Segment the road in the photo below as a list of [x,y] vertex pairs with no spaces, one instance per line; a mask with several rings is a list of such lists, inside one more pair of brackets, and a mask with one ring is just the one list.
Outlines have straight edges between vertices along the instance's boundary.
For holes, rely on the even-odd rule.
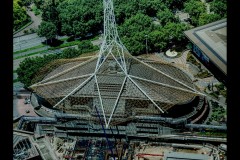
[[16,43],[23,40],[30,40],[35,38],[39,38],[39,37],[36,33],[32,33],[32,34],[25,35],[17,37],[14,37],[13,39],[13,43]]
[[47,39],[44,37],[38,37],[36,33],[32,34],[19,37],[13,39],[13,52],[14,52],[22,50],[36,46],[40,45]]
[[[45,37],[40,37],[35,33],[31,34],[18,37],[13,38],[13,52],[14,52],[22,50],[29,48],[31,48],[35,46],[41,45],[46,39]],[[58,39],[66,38],[69,36],[58,36]]]

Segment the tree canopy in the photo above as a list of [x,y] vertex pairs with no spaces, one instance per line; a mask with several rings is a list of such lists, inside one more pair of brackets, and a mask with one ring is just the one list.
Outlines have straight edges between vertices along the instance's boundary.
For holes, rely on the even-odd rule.
[[176,22],[177,20],[174,15],[171,11],[172,10],[167,9],[166,7],[163,11],[159,11],[157,14],[157,18],[158,18],[160,23],[161,23],[162,26],[164,26],[169,22]]
[[214,12],[216,14],[220,15],[220,17],[222,17],[226,18],[227,14],[227,0],[212,0],[214,1],[210,2],[210,11]]
[[222,18],[221,17],[221,16],[217,14],[210,14],[204,13],[200,15],[198,25],[201,25],[199,26],[203,25],[216,21]]
[[184,23],[174,22],[169,22],[165,23],[161,26],[155,24],[154,25],[152,20],[149,16],[139,13],[126,20],[125,21],[120,27],[119,25],[119,30],[120,36],[124,44],[128,49],[131,54],[136,55],[142,54],[147,52],[146,49],[147,46],[148,52],[159,52],[160,50],[164,50],[168,48],[171,42],[176,44],[180,43],[185,40],[185,37],[182,32],[190,28],[185,24]]
[[203,2],[202,2],[199,0],[189,0],[191,1],[186,1],[188,2],[184,3],[184,8],[185,12],[189,13],[191,20],[193,25],[196,26],[198,25],[198,21],[201,14],[206,13],[206,7]]
[[13,29],[14,31],[19,29],[25,25],[26,23],[30,22],[30,18],[27,14],[26,9],[25,9],[21,0],[14,0],[13,3]]
[[42,21],[42,22],[39,27],[37,31],[37,34],[41,37],[46,37],[46,39],[52,39],[56,37],[57,29],[55,25],[51,22]]
[[126,46],[130,52],[131,53],[134,55],[138,55],[144,53],[145,53],[145,41],[147,37],[145,36],[148,35],[154,28],[154,24],[152,23],[152,19],[148,16],[141,13],[139,13],[125,21],[119,28],[119,30],[120,36]]
[[226,0],[214,0],[210,2],[209,1],[210,7],[210,13],[207,13],[207,7],[204,3],[199,0],[189,0],[184,3],[184,10],[190,14],[191,21],[192,25],[197,26],[195,27],[207,24],[221,19],[226,17],[227,13],[226,2]]
[[30,58],[26,58],[20,63],[19,67],[16,71],[18,75],[18,80],[24,84],[26,88],[27,87],[28,87],[34,83],[36,82],[33,80],[40,69],[47,65],[51,62],[58,59],[65,59],[74,58],[80,56],[81,54],[95,51],[97,48],[97,47],[92,45],[91,42],[87,41],[84,41],[82,42],[78,45],[83,47],[81,49],[81,47],[77,50],[78,49],[70,48],[64,49],[62,53],[57,54],[53,54],[45,55],[42,57],[38,57],[40,56]]
[[72,35],[79,36],[83,37],[89,33],[95,34],[96,33],[103,28],[103,19],[102,2],[97,0],[89,0],[91,1],[83,0],[81,1],[77,0],[73,0],[71,1],[65,1],[59,4],[57,9],[59,13],[59,18],[61,22],[62,28],[62,32],[67,35]]

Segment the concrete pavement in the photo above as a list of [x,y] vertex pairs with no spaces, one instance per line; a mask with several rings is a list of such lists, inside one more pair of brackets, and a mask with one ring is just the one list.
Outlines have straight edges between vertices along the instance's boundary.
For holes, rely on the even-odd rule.
[[20,36],[24,35],[24,30],[30,30],[31,28],[36,30],[37,28],[38,30],[38,27],[42,21],[41,16],[39,15],[36,16],[31,10],[27,9],[27,13],[30,17],[33,22],[33,23],[25,28],[19,32],[15,34],[14,33],[14,37]]

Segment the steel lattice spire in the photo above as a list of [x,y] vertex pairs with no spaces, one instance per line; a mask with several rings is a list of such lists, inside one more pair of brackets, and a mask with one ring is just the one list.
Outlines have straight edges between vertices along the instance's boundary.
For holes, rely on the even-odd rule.
[[104,35],[102,44],[100,50],[98,63],[96,67],[96,71],[100,65],[103,61],[103,59],[107,57],[107,55],[112,54],[116,57],[115,58],[119,59],[120,61],[121,66],[124,70],[126,73],[126,61],[125,63],[124,53],[128,53],[128,52],[126,48],[122,43],[119,37],[117,29],[115,17],[114,13],[114,9],[112,0],[103,0],[104,12]]
[[104,9],[104,42],[107,44],[103,44],[103,46],[106,45],[110,45],[112,41],[120,42],[118,41],[120,41],[117,30],[115,18],[113,4],[114,3],[110,0],[105,0],[103,1]]

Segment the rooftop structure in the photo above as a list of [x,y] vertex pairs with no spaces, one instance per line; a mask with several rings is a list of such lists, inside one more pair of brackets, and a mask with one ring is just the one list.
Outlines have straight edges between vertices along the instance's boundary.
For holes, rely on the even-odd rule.
[[195,28],[192,29],[184,32],[188,39],[194,44],[193,47],[193,52],[201,59],[207,64],[212,63],[225,75],[227,75],[227,53],[226,49],[227,45],[227,31],[226,33],[227,28],[227,24],[226,19],[224,19]]
[[162,160],[182,160],[180,159],[189,160],[209,160],[213,158],[207,155],[199,154],[187,153],[183,152],[185,153],[181,152],[183,153],[179,152],[168,152],[164,155],[164,159]]
[[15,132],[13,135],[13,159],[15,160],[20,159],[24,160],[31,159],[39,159],[39,154],[28,135],[24,134],[21,133],[21,134]]
[[117,31],[112,0],[104,0],[104,39],[99,52],[97,56],[81,59],[73,63],[69,63],[62,65],[44,77],[43,80],[35,84],[30,87],[40,96],[49,102],[52,106],[66,113],[77,114],[83,114],[98,118],[103,117],[103,122],[107,128],[115,122],[120,121],[129,117],[137,115],[160,115],[166,112],[175,105],[188,103],[192,101],[195,97],[203,94],[196,90],[192,81],[186,73],[172,64],[168,64],[154,61],[143,62],[131,55],[121,41]]

